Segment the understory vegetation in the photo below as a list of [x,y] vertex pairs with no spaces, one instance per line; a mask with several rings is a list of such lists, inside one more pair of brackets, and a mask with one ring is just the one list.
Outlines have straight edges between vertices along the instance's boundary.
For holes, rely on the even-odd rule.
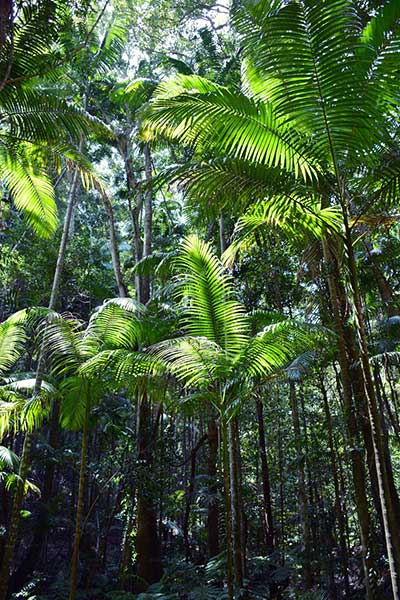
[[0,14],[0,600],[400,600],[400,159],[399,138],[400,0],[108,0],[2,0]]

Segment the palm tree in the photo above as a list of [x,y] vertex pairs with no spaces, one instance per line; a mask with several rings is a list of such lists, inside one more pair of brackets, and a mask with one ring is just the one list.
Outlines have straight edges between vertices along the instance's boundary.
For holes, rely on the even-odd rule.
[[63,29],[69,22],[70,15],[65,8],[50,6],[45,2],[25,6],[18,9],[11,4],[9,31],[0,50],[0,71],[3,77],[0,83],[0,180],[10,194],[10,198],[18,210],[23,212],[28,224],[40,235],[48,237],[54,233],[57,221],[57,212],[51,180],[48,174],[48,167],[53,165],[58,168],[62,159],[75,163],[86,182],[94,182],[91,165],[76,148],[82,136],[95,131],[104,133],[106,129],[95,119],[62,98],[55,84],[60,72],[60,56],[54,49],[54,43],[59,44],[59,37]]
[[[26,490],[27,477],[29,465],[29,454],[32,437],[31,432],[41,426],[46,416],[48,416],[53,395],[53,389],[45,384],[42,389],[36,390],[36,379],[18,380],[4,383],[0,388],[0,433],[2,437],[9,430],[26,432],[22,455],[20,460],[13,501],[13,505],[0,573],[0,598],[3,600],[7,597],[10,569],[17,537],[20,509]],[[39,324],[43,324],[43,318],[48,318],[51,311],[44,309],[26,309],[16,313],[0,324],[0,375],[11,368],[23,352],[31,334]]]
[[73,550],[71,564],[70,587],[69,599],[74,600],[77,592],[79,549],[82,531],[82,524],[86,479],[88,440],[92,409],[104,398],[105,390],[99,378],[82,376],[80,369],[83,364],[101,351],[105,351],[124,340],[134,344],[137,339],[141,325],[138,317],[140,308],[133,300],[125,299],[120,301],[116,299],[105,303],[95,311],[85,329],[77,320],[59,317],[52,320],[45,329],[43,336],[42,347],[50,362],[52,376],[59,380],[58,388],[61,398],[60,423],[64,428],[82,430],[80,470]]
[[163,402],[168,381],[164,365],[143,350],[169,336],[175,320],[168,312],[162,315],[154,314],[150,307],[145,307],[130,299],[111,300],[115,315],[112,319],[105,309],[93,317],[91,327],[96,326],[96,333],[102,341],[99,351],[85,361],[80,368],[80,373],[89,380],[100,379],[110,388],[127,390],[130,397],[135,398],[138,407],[137,450],[139,462],[142,466],[137,481],[137,495],[136,518],[137,525],[136,544],[138,589],[156,582],[162,577],[161,548],[151,483],[155,460],[154,448],[158,425],[158,420],[152,418],[152,406]]
[[[352,384],[347,368],[357,350],[346,327],[346,316],[340,303],[340,282],[345,276],[351,288],[359,347],[361,388],[368,417],[384,523],[384,530],[394,596],[399,598],[396,563],[400,564],[400,545],[396,527],[398,501],[381,435],[382,431],[369,364],[367,343],[354,254],[354,232],[363,215],[383,200],[389,209],[398,194],[400,172],[396,149],[398,102],[395,82],[398,65],[399,34],[396,25],[400,16],[400,3],[390,0],[363,25],[358,18],[356,3],[349,0],[334,0],[327,5],[316,0],[263,0],[256,2],[235,2],[233,14],[241,39],[243,62],[243,91],[235,92],[198,77],[182,76],[163,83],[154,101],[150,123],[159,134],[188,145],[194,150],[193,164],[176,170],[174,176],[182,180],[188,192],[207,201],[249,210],[239,221],[238,233],[246,243],[256,229],[278,223],[292,233],[305,228],[317,233],[321,225],[332,224],[332,216],[339,217],[342,229],[339,242],[324,243],[325,260],[330,272],[334,262],[338,270],[329,286],[336,328],[341,341],[340,362],[347,406],[352,406]],[[370,550],[368,515],[362,508],[363,488],[356,485],[357,506],[361,528],[368,598],[372,593],[368,581]],[[354,482],[362,480],[361,467],[353,456]],[[351,438],[356,435],[356,423],[349,410]],[[345,258],[341,265],[340,248],[344,244]]]
[[[75,600],[77,588],[78,564],[83,511],[83,503],[86,481],[87,444],[92,408],[104,398],[105,390],[121,386],[121,372],[134,360],[137,367],[130,374],[129,381],[122,382],[131,391],[140,390],[142,402],[150,386],[146,382],[150,360],[138,350],[145,340],[152,342],[159,340],[168,325],[168,321],[161,322],[150,315],[146,316],[146,309],[130,298],[108,300],[95,311],[85,329],[76,321],[59,318],[52,320],[45,330],[43,340],[45,351],[52,365],[52,375],[62,379],[58,386],[62,397],[60,417],[62,426],[82,430],[82,440],[79,485],[70,584],[70,600]],[[146,495],[146,480],[138,488],[138,575],[147,581],[158,580],[162,574],[157,525],[154,511]],[[104,377],[104,364],[112,361],[117,367],[113,378]],[[147,442],[145,449],[147,460],[150,449]],[[152,468],[149,460],[148,469]],[[156,397],[154,389],[152,395]]]
[[237,475],[234,418],[241,404],[250,394],[255,381],[267,376],[275,369],[282,367],[300,344],[306,345],[315,340],[308,327],[285,321],[271,325],[252,337],[250,321],[246,315],[244,306],[235,300],[232,280],[209,245],[192,236],[184,240],[175,262],[177,294],[182,303],[182,324],[185,334],[150,346],[145,354],[120,350],[103,351],[83,366],[83,370],[92,373],[108,366],[122,381],[153,375],[160,377],[166,370],[187,387],[196,391],[197,397],[213,404],[219,416],[221,430],[226,516],[227,554],[227,579],[230,599],[236,597],[242,584],[242,551],[240,544],[240,514],[238,507],[239,484]]

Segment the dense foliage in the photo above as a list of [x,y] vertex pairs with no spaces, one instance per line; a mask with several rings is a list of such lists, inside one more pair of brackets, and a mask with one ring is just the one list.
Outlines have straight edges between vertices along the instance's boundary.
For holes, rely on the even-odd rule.
[[0,600],[168,600],[400,599],[400,231],[397,218],[400,183],[399,117],[400,7],[399,0],[224,0],[197,2],[190,0],[108,0],[98,3],[57,0],[3,0],[0,13]]

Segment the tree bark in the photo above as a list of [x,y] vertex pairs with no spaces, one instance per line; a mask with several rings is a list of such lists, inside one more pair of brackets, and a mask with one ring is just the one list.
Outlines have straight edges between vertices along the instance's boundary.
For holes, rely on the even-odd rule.
[[211,499],[209,502],[207,512],[207,544],[208,558],[211,558],[219,554],[220,550],[219,545],[219,509],[217,495],[218,488],[217,481],[218,436],[218,428],[212,411],[212,407],[209,407],[209,417],[207,434],[208,440],[208,476],[210,481],[209,486]]
[[349,570],[348,551],[346,540],[346,533],[345,520],[342,508],[339,479],[334,442],[332,422],[327,393],[322,375],[320,375],[320,387],[323,401],[326,423],[328,434],[329,448],[331,468],[335,494],[335,510],[339,533],[339,540],[341,555],[346,596],[350,596]]
[[275,548],[273,519],[269,471],[265,437],[263,410],[263,405],[261,400],[258,395],[256,398],[256,406],[258,430],[261,467],[261,476],[263,496],[263,526],[265,543],[265,547],[267,555],[273,553]]
[[200,439],[196,445],[191,451],[190,456],[190,467],[191,465],[189,483],[186,495],[185,511],[182,529],[184,538],[186,562],[190,561],[192,557],[189,539],[189,528],[190,512],[195,488],[196,466],[196,459],[198,451],[207,439],[207,432]]
[[235,600],[235,585],[233,565],[233,538],[232,533],[231,494],[230,476],[229,455],[228,428],[225,417],[222,415],[221,422],[221,433],[222,443],[223,465],[224,490],[225,508],[226,530],[227,579],[228,600]]
[[[9,532],[5,546],[5,550],[0,573],[0,600],[5,600],[8,590],[12,564],[16,542],[21,509],[23,501],[25,484],[30,464],[30,451],[34,436],[34,434],[28,432],[25,436],[22,455],[19,470],[19,479],[17,482],[10,519]],[[57,301],[58,295],[64,263],[66,250],[78,187],[78,169],[76,168],[73,175],[67,206],[54,276],[48,308],[54,311]],[[41,387],[43,364],[43,352],[40,350],[38,361],[35,385],[35,393],[39,392]],[[84,140],[82,135],[78,151],[82,151]]]
[[397,492],[391,485],[383,436],[384,435],[376,398],[370,367],[366,333],[361,300],[359,292],[354,250],[346,212],[342,206],[345,220],[345,241],[347,258],[349,270],[349,278],[352,290],[360,349],[360,354],[368,406],[368,413],[370,422],[378,483],[384,528],[386,546],[388,557],[393,596],[394,600],[399,600],[400,596],[399,591],[400,545],[400,539],[398,527],[398,521],[396,521],[396,500],[398,504]]
[[[151,255],[152,251],[152,228],[153,210],[152,205],[153,201],[152,182],[152,166],[150,149],[149,145],[145,142],[143,151],[144,157],[145,174],[146,178],[145,184],[144,201],[143,238],[143,257],[147,257]],[[150,297],[150,277],[147,273],[142,276],[142,296],[140,299],[140,303],[146,304]]]
[[298,494],[303,533],[304,559],[304,576],[306,589],[311,589],[313,585],[313,574],[311,560],[311,538],[310,531],[309,510],[304,467],[304,461],[302,455],[302,447],[300,423],[297,398],[295,384],[292,380],[289,385],[290,391],[290,399],[292,411],[293,426],[295,442],[298,477]]
[[118,244],[118,240],[115,225],[113,207],[107,194],[103,191],[101,194],[105,208],[109,225],[110,243],[111,254],[115,278],[117,283],[118,291],[120,297],[127,297],[128,295],[126,286],[124,282],[122,274]]
[[16,488],[11,513],[7,539],[5,545],[2,563],[0,573],[0,600],[6,600],[8,595],[8,591],[10,574],[18,532],[18,527],[20,519],[20,512],[25,492],[25,486],[30,464],[30,451],[33,438],[33,434],[28,431],[25,435],[19,470],[19,478],[16,483]]
[[152,473],[153,459],[153,447],[155,431],[151,428],[151,420],[150,401],[145,393],[140,400],[138,431],[138,455],[139,463],[143,466],[142,473],[138,476],[137,495],[137,533],[136,542],[138,587],[138,591],[142,591],[149,585],[158,581],[163,573],[161,557],[161,547],[157,527],[157,518],[155,502],[149,479]]
[[327,279],[334,324],[338,337],[338,358],[343,392],[344,414],[348,435],[357,514],[360,528],[360,534],[363,560],[364,580],[367,600],[372,600],[374,596],[375,571],[373,565],[373,556],[371,546],[371,527],[362,454],[360,447],[357,418],[352,393],[352,379],[349,367],[349,361],[346,351],[346,336],[345,329],[347,325],[347,299],[339,292],[338,285],[340,275],[336,257],[328,242],[322,244],[327,273]]
[[241,529],[242,515],[240,499],[240,484],[238,464],[238,456],[237,439],[235,431],[235,423],[236,417],[232,417],[229,422],[228,427],[229,470],[231,511],[232,526],[233,558],[233,565],[235,589],[235,595],[239,595],[239,591],[242,587],[243,583],[243,563],[242,554],[243,550],[242,541],[242,533]]
[[73,549],[71,564],[70,587],[69,600],[75,600],[76,596],[78,576],[78,571],[79,551],[81,536],[81,526],[83,514],[86,476],[88,445],[89,417],[90,407],[88,399],[85,414],[85,418],[82,435],[81,455],[79,481],[78,492],[78,499],[77,503]]

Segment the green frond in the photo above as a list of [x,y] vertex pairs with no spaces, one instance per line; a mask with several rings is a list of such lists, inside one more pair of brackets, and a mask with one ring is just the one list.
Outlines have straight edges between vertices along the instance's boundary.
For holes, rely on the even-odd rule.
[[149,351],[159,360],[166,365],[169,372],[176,377],[179,381],[183,381],[187,387],[196,387],[211,386],[216,383],[219,364],[223,356],[223,352],[220,346],[206,337],[202,337],[198,336],[186,336],[162,342],[152,347]]
[[7,471],[16,472],[18,471],[20,462],[19,458],[13,451],[8,448],[4,446],[0,446],[0,471],[7,470]]
[[70,317],[59,315],[52,315],[45,323],[40,333],[44,351],[50,362],[52,373],[58,377],[72,375],[83,361],[97,351],[98,347],[95,340],[91,339],[83,341],[82,324],[75,319]]
[[16,208],[22,212],[29,225],[39,234],[44,237],[49,237],[53,235],[56,229],[57,221],[57,210],[55,202],[53,186],[45,173],[26,161],[24,156],[16,154],[10,154],[0,141],[0,180],[3,181],[10,193]]
[[183,301],[183,319],[185,328],[191,336],[198,336],[218,345],[228,355],[234,355],[248,338],[248,329],[243,306],[235,300],[232,280],[224,269],[221,263],[212,251],[210,244],[204,242],[195,236],[189,236],[181,243],[181,252],[174,262],[176,268],[178,272],[178,279],[181,284],[178,289]]
[[69,376],[60,385],[61,404],[60,413],[60,422],[62,427],[66,429],[81,430],[85,421],[86,411],[94,405],[97,399],[96,394],[96,386],[90,381],[78,376]]
[[241,211],[247,208],[249,204],[259,201],[269,194],[281,192],[285,190],[291,191],[296,183],[294,179],[286,172],[278,168],[267,168],[261,164],[240,159],[232,159],[225,157],[216,157],[206,160],[190,160],[183,165],[173,166],[163,172],[161,181],[171,183],[177,182],[187,197],[189,204],[198,205],[199,201],[206,207],[208,213],[217,217],[225,207],[229,207],[229,211]]
[[5,321],[0,324],[0,375],[1,375],[13,366],[13,365],[18,359],[23,350],[25,342],[27,341],[27,335],[25,330],[21,323],[14,317]]
[[35,91],[31,88],[25,88],[16,92],[7,89],[0,97],[0,117],[2,125],[1,138],[5,140],[35,143],[48,143],[52,144],[69,139],[76,143],[80,141],[82,135],[88,136],[92,133],[96,132],[110,136],[110,131],[102,122],[75,106],[69,104],[62,99],[48,93],[44,95],[42,91]]
[[106,301],[104,304],[97,308],[90,319],[86,333],[86,337],[93,337],[98,340],[103,349],[110,348],[115,348],[135,349],[141,341],[143,336],[141,317],[144,307],[131,298],[116,298]]
[[239,218],[235,228],[233,242],[224,253],[223,260],[226,264],[230,264],[234,259],[238,251],[245,248],[254,242],[254,236],[257,230],[272,226],[278,227],[290,236],[297,237],[306,235],[310,237],[320,239],[329,234],[341,232],[341,221],[340,210],[336,207],[322,208],[318,199],[298,194],[294,192],[273,196],[251,206],[245,214]]
[[377,167],[371,173],[366,176],[366,185],[367,193],[372,194],[377,199],[383,201],[384,204],[397,207],[400,196],[400,156],[396,153],[385,157]]
[[[12,390],[18,393],[24,393],[31,394],[35,392],[37,384],[36,378],[21,379],[13,378],[9,378],[3,386],[3,390]],[[57,394],[57,389],[49,382],[42,380],[40,387],[40,393],[42,398],[49,399],[53,397]]]
[[305,352],[315,352],[330,344],[334,343],[334,336],[332,332],[322,326],[290,319],[282,319],[275,323],[269,324],[259,333],[251,339],[237,360],[237,367],[246,373],[247,377],[260,379],[268,377],[271,373],[275,373],[287,367],[288,361],[292,361]]
[[123,101],[127,103],[131,110],[135,111],[141,108],[144,103],[148,102],[159,83],[158,80],[146,78],[137,78],[129,83],[126,87],[122,97]]
[[18,392],[0,387],[0,440],[6,433],[13,432],[31,432],[41,427],[43,423],[49,416],[51,403],[49,401],[49,396],[40,392],[30,398],[26,398]]
[[103,350],[81,365],[79,372],[82,376],[91,379],[95,378],[104,382],[112,387],[133,389],[137,387],[141,381],[147,378],[159,377],[165,374],[165,366],[156,356],[141,352],[123,349],[115,349],[113,350]]
[[148,126],[155,132],[169,139],[190,146],[198,153],[214,153],[282,169],[308,180],[315,176],[317,166],[310,153],[306,140],[287,124],[287,119],[276,115],[270,104],[253,100],[242,94],[236,94],[201,77],[180,75],[160,85],[152,103],[152,110],[148,118]]
[[400,12],[400,3],[396,0],[387,0],[384,5],[370,20],[362,31],[357,49],[357,57],[369,83],[370,92],[376,95],[377,101],[382,100],[382,95],[388,95],[389,100],[394,92],[397,92],[397,76],[400,65],[400,36],[399,32]]
[[382,119],[374,97],[368,93],[365,74],[355,52],[359,45],[360,27],[354,4],[349,0],[330,0],[328,4],[317,0],[307,0],[272,3],[268,0],[261,0],[256,3],[249,1],[242,2],[234,20],[240,32],[245,56],[245,88],[258,99],[271,102],[278,115],[284,117],[302,131],[312,135],[315,152],[320,161],[329,160],[332,165],[340,157],[345,159],[349,151],[354,152],[372,150],[381,133]]

